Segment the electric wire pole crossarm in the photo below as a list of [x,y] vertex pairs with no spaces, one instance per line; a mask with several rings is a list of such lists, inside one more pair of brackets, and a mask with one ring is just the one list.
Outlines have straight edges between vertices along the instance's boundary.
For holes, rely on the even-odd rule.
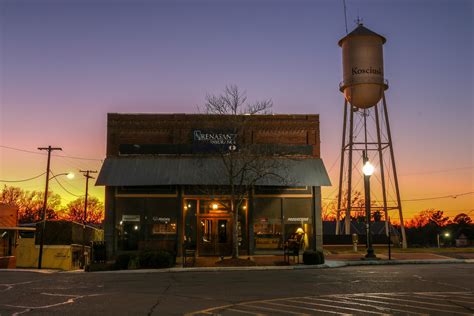
[[94,174],[98,172],[95,170],[78,170],[83,174],[86,179],[85,201],[84,204],[83,225],[82,244],[82,248],[81,263],[83,268],[85,268],[86,262],[85,246],[86,240],[86,228],[87,216],[88,194],[88,187],[89,179],[96,179],[90,174]]

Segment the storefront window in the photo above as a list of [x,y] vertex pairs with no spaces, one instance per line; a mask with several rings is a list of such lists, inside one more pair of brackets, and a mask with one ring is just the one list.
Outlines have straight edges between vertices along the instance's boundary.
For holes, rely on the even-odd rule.
[[254,223],[254,229],[255,249],[277,249],[281,248],[281,244],[282,240],[281,235],[282,229],[281,220],[277,220],[275,219],[270,222],[268,219],[262,218],[259,223]]
[[221,243],[226,243],[227,241],[227,226],[228,220],[218,220],[218,242]]
[[121,244],[123,250],[134,250],[138,249],[138,244],[140,237],[140,215],[133,215],[123,214],[120,223],[120,234],[119,236]]
[[312,234],[312,226],[311,201],[310,199],[296,198],[283,199],[284,228],[285,234],[285,240],[289,239],[289,238],[295,234],[304,234],[304,242],[303,246],[305,249],[309,247],[309,238]]
[[255,205],[253,223],[255,250],[264,249],[282,249],[282,222],[281,203],[281,199],[277,198],[264,198],[255,200]]
[[166,234],[175,234],[176,232],[176,223],[173,223],[167,222],[166,221],[161,223],[155,224],[154,223],[152,229],[152,233],[153,235]]
[[200,211],[199,209],[200,214],[223,214],[230,213],[230,201],[226,200],[200,200],[199,207]]
[[184,240],[187,244],[187,247],[191,249],[196,249],[197,234],[197,230],[196,226],[197,218],[196,214],[197,210],[197,200],[184,200],[184,213],[185,223]]

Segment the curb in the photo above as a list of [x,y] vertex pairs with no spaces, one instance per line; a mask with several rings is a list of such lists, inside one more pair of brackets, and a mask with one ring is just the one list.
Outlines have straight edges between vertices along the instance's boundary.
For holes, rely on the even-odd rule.
[[43,269],[23,269],[16,268],[12,269],[0,269],[0,272],[26,272],[44,274],[50,274],[64,272],[61,270]]
[[[325,269],[340,268],[350,266],[388,265],[422,264],[458,264],[463,263],[470,264],[474,264],[474,259],[422,259],[418,260],[377,260],[371,261],[367,260],[353,261],[347,261],[327,260],[324,264],[316,265],[273,266],[261,266],[239,267],[187,267],[189,268],[178,267],[163,269],[147,269],[125,270],[101,271],[87,272],[89,273],[112,274],[135,274],[158,273],[171,273],[194,272],[216,272],[239,271],[266,271],[289,270]],[[63,271],[59,270],[44,269],[40,270],[36,269],[0,269],[0,272],[27,272],[44,274],[63,273],[87,273],[82,270]]]
[[193,272],[216,272],[239,271],[264,271],[287,270],[301,270],[314,269],[337,268],[349,266],[383,265],[423,264],[445,264],[474,263],[474,259],[447,259],[443,260],[433,259],[426,259],[424,260],[402,260],[358,261],[338,261],[328,260],[324,264],[316,265],[275,266],[263,266],[241,267],[191,267],[185,268],[179,267],[163,269],[146,269],[128,270],[106,271],[101,271],[89,272],[92,273],[115,274],[113,273],[123,274],[132,273],[130,274],[157,273],[170,273]]

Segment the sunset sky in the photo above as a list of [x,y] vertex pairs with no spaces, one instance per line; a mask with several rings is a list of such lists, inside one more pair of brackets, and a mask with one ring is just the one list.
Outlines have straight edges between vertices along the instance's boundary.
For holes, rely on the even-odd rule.
[[[344,96],[337,89],[342,77],[341,51],[336,42],[345,35],[343,1],[274,1],[190,0],[186,1],[78,0],[0,0],[0,180],[20,180],[40,175],[46,168],[46,156],[36,148],[49,145],[62,147],[64,152],[56,152],[52,160],[52,171],[58,173],[83,169],[99,169],[105,156],[107,112],[197,113],[197,105],[203,104],[206,93],[219,93],[228,84],[235,84],[247,92],[249,100],[271,98],[274,103],[273,113],[320,113],[321,127],[321,153],[334,186],[323,190],[324,199],[336,198]],[[474,2],[470,0],[365,1],[346,0],[349,31],[355,27],[354,21],[359,14],[366,26],[388,38],[384,47],[385,76],[391,84],[387,96],[402,200],[433,198],[437,199],[403,202],[406,219],[426,208],[442,209],[450,216],[463,211],[474,217],[474,193],[455,198],[435,198],[474,192],[473,32]],[[53,180],[50,189],[62,195],[64,203],[84,194],[85,178],[77,174],[75,179],[58,178],[68,193]],[[44,190],[44,176],[31,181],[3,184],[20,186],[27,190]],[[103,188],[93,187],[90,193],[103,199]]]

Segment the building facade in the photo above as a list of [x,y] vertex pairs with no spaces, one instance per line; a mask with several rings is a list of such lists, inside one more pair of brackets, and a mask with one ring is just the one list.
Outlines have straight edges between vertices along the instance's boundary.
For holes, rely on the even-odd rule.
[[[95,185],[105,185],[105,237],[108,256],[113,256],[120,252],[144,249],[164,249],[181,256],[183,244],[195,248],[199,256],[225,256],[231,253],[234,236],[232,226],[237,223],[239,252],[243,254],[273,253],[279,251],[288,237],[301,227],[305,235],[305,248],[322,249],[321,186],[331,185],[320,155],[319,115],[210,115],[188,114],[123,114],[109,113],[107,123],[107,155]],[[233,203],[236,192],[244,192],[238,203]],[[231,210],[238,210],[238,216],[232,216]],[[233,178],[234,173],[241,176]]]

